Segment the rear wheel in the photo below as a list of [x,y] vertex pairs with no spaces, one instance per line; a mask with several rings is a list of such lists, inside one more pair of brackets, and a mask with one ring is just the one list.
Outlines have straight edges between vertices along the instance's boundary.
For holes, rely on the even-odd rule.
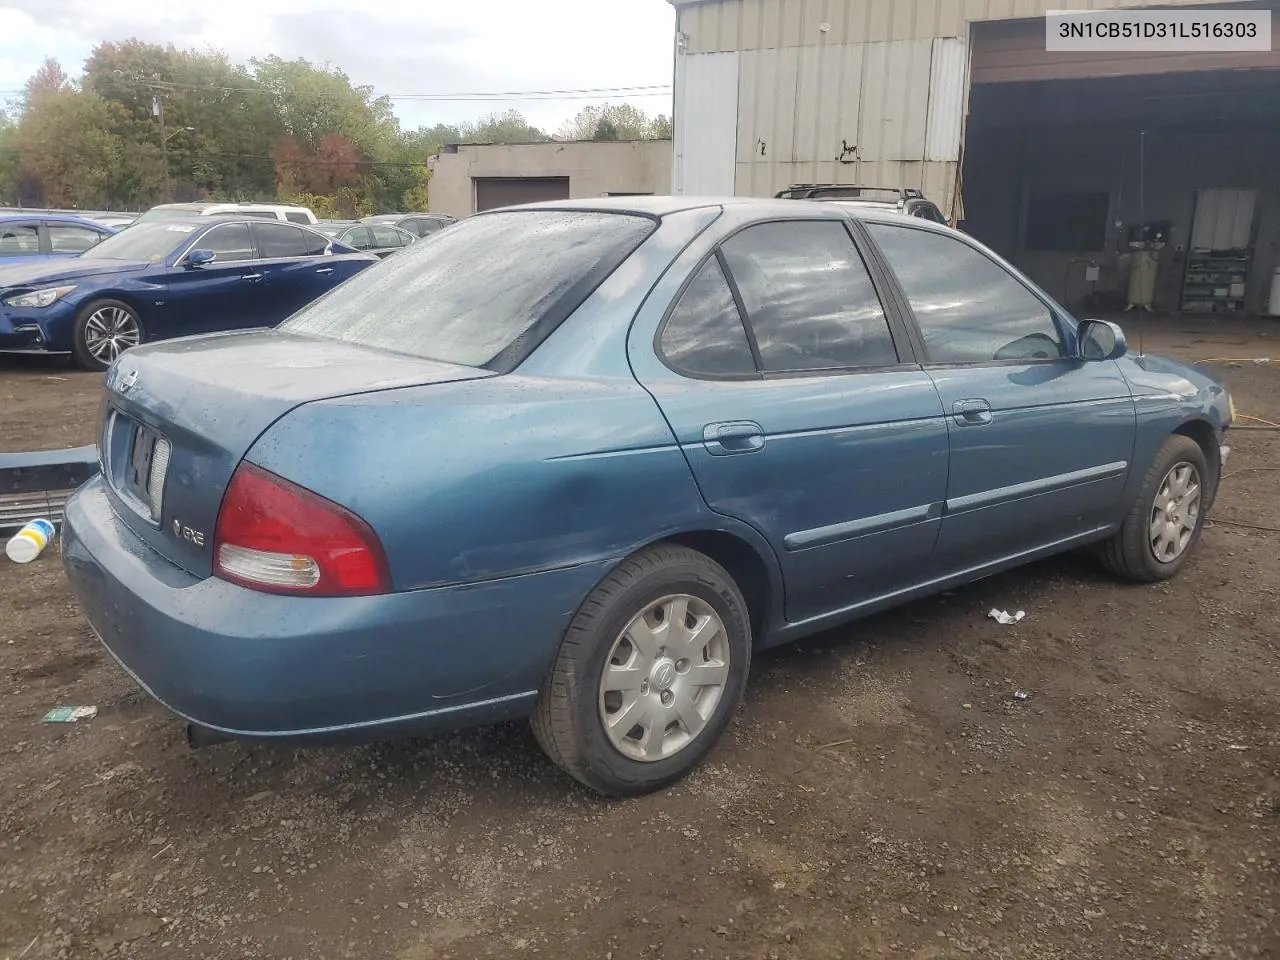
[[1195,441],[1182,435],[1172,435],[1163,444],[1145,475],[1141,489],[1119,532],[1101,546],[1101,559],[1112,572],[1138,581],[1151,582],[1174,576],[1186,561],[1201,532],[1210,492],[1216,481],[1203,451]]
[[567,772],[599,792],[617,797],[653,791],[684,776],[705,756],[726,727],[745,687],[751,652],[750,626],[742,594],[726,571],[703,554],[681,547],[654,547],[627,560],[592,592],[576,615],[542,687],[533,719],[534,732],[549,757]]
[[144,328],[136,311],[129,305],[117,300],[98,300],[87,304],[78,315],[73,336],[72,352],[77,365],[87,370],[105,370],[124,351],[140,344],[144,338]]

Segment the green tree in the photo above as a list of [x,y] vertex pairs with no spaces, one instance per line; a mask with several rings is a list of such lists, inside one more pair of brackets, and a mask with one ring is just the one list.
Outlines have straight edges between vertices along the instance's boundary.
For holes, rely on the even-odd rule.
[[40,201],[53,206],[98,207],[112,205],[123,168],[124,142],[113,131],[120,122],[119,105],[111,103],[95,93],[65,88],[37,91],[27,98],[16,132],[16,143],[20,159],[20,174],[39,184]]
[[459,124],[460,142],[477,143],[499,143],[546,142],[551,139],[544,131],[530,124],[526,117],[518,109],[510,109],[504,112],[485,115],[474,123]]
[[630,140],[670,138],[671,133],[671,123],[664,114],[652,119],[643,111],[630,104],[606,104],[586,106],[573,118],[560,127],[559,136],[564,139],[577,140],[607,139]]
[[265,90],[283,127],[283,134],[294,138],[307,153],[315,153],[324,137],[332,134],[340,134],[366,156],[375,156],[389,149],[394,143],[399,131],[388,97],[375,97],[371,86],[354,86],[345,72],[327,65],[315,65],[304,59],[286,61],[277,56],[252,61],[255,79]]
[[267,153],[270,143],[283,132],[271,99],[244,67],[232,64],[222,52],[182,50],[135,40],[97,45],[85,65],[83,87],[121,105],[123,112],[116,133],[128,142],[139,145],[139,156],[162,158],[158,110],[163,107],[171,182],[176,200],[210,196],[229,199],[254,199],[274,196],[274,171]]

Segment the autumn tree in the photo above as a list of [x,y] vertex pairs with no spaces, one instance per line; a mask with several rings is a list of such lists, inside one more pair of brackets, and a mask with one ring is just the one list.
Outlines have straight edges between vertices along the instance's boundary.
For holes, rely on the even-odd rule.
[[44,92],[57,92],[72,89],[73,85],[70,77],[66,74],[58,60],[51,57],[46,57],[39,68],[28,80],[23,89],[24,102]]

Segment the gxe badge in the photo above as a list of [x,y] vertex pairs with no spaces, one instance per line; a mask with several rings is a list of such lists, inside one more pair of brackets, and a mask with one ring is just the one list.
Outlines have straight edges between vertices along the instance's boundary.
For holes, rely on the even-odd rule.
[[180,520],[175,518],[172,525],[175,537],[186,540],[194,545],[198,547],[203,547],[205,542],[204,532],[195,530],[182,524]]

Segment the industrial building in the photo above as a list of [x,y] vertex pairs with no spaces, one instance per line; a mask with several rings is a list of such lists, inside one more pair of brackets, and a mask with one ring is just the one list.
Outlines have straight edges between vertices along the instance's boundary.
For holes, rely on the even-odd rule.
[[514,144],[458,144],[445,146],[433,160],[429,199],[429,211],[459,218],[497,207],[538,201],[633,195],[666,195],[671,193],[672,140],[623,141],[560,141]]
[[[1280,236],[1280,2],[1223,3],[1054,0],[671,0],[676,9],[674,189],[679,194],[768,196],[799,182],[919,188],[960,227],[995,248],[1071,308],[1100,312],[1134,303],[1163,311],[1268,313]],[[1044,15],[1049,11],[1160,7],[1273,11],[1269,52],[1047,52]]]

